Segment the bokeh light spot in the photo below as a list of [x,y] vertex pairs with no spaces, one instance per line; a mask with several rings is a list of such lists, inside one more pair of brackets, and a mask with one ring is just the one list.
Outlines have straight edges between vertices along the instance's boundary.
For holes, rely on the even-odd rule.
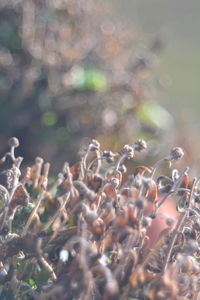
[[48,112],[44,112],[42,116],[42,124],[45,126],[52,126],[56,124],[58,119],[57,115],[52,111],[46,111]]

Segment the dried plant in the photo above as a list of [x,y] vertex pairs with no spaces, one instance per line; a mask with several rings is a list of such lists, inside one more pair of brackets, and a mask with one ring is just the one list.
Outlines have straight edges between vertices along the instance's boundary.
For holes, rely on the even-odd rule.
[[[160,160],[151,167],[137,166],[129,175],[126,168],[130,160],[134,160],[138,152],[146,150],[146,143],[142,140],[137,141],[132,145],[126,145],[118,152],[102,151],[98,141],[92,140],[80,153],[80,160],[71,167],[66,162],[56,180],[49,177],[49,163],[44,163],[43,158],[36,158],[35,163],[21,176],[20,170],[22,158],[15,156],[15,148],[20,145],[16,137],[9,140],[10,152],[6,153],[0,161],[0,276],[0,299],[46,299],[85,300],[116,299],[123,300],[134,299],[154,300],[171,299],[178,300],[189,299],[198,300],[200,296],[200,268],[199,264],[200,220],[200,197],[199,178],[189,179],[189,167],[180,172],[173,168],[173,164],[184,156],[184,151],[178,147],[172,149],[169,155]],[[165,161],[170,162],[171,176],[156,176],[156,170]],[[173,211],[169,211],[168,204],[173,199]],[[159,215],[163,216],[164,223],[159,221]],[[159,230],[156,234],[153,223]]]

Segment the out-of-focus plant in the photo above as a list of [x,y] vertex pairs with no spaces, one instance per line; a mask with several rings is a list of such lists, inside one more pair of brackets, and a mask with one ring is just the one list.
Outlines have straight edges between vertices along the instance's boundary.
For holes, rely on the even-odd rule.
[[5,141],[11,134],[23,139],[25,157],[32,160],[38,152],[51,159],[65,156],[64,149],[68,145],[68,155],[73,158],[80,144],[80,138],[99,136],[100,141],[104,144],[109,145],[123,144],[127,140],[132,141],[141,131],[147,139],[151,139],[165,129],[170,126],[170,118],[162,108],[146,101],[152,98],[150,81],[152,68],[162,47],[161,41],[157,39],[153,40],[146,46],[141,46],[136,33],[132,30],[128,30],[124,24],[115,22],[105,7],[93,1],[51,0],[42,1],[30,0],[2,0],[0,4],[0,94],[0,120],[1,152]]

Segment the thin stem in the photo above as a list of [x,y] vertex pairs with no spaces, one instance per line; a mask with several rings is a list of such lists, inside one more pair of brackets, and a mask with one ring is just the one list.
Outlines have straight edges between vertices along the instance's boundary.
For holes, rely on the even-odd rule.
[[90,151],[89,152],[89,148],[88,148],[84,156],[83,157],[81,162],[82,162],[83,169],[84,173],[84,177],[83,177],[84,179],[87,171],[87,158]]
[[170,161],[171,157],[172,156],[167,156],[157,161],[152,167],[151,179],[152,177],[153,179],[153,175],[154,176],[156,171],[160,166],[163,162]]
[[48,182],[48,176],[50,167],[50,163],[45,163],[44,165],[43,174],[40,176],[38,184],[40,185],[38,186],[40,186],[46,190]]
[[38,198],[38,199],[35,206],[32,211],[23,230],[21,236],[24,237],[27,233],[29,227],[32,222],[33,218],[36,214],[39,207],[43,198],[44,198],[44,191],[43,191]]
[[42,240],[43,239],[39,238],[37,244],[37,250],[38,258],[41,263],[48,272],[50,273],[52,281],[54,281],[54,283],[57,279],[57,277],[52,267],[47,261],[42,254],[41,246],[42,242]]
[[11,146],[10,153],[13,160],[15,161],[15,147],[13,146]]
[[15,161],[15,166],[19,169],[21,164],[23,160],[23,157],[20,157],[20,156],[16,158]]
[[173,194],[178,194],[180,192],[190,193],[191,190],[190,189],[182,188],[178,188],[178,189],[174,191],[170,191],[160,202],[161,203],[157,204],[156,209],[156,211],[160,208],[169,197],[170,196]]
[[[9,206],[13,197],[14,194],[18,186],[19,182],[20,171],[16,166],[14,167],[13,168],[15,172],[14,175],[15,173],[15,178],[14,182],[12,186],[12,188],[9,194],[9,197],[7,197],[7,203],[5,205],[3,215],[4,213],[3,217],[3,220],[0,227],[0,231],[2,230],[5,224],[5,223],[7,220],[9,210]],[[1,187],[1,189],[3,188],[5,192],[5,188]],[[8,195],[6,189],[6,196]]]
[[162,274],[164,274],[168,266],[172,251],[174,245],[181,228],[186,218],[187,214],[187,212],[183,213],[179,219],[179,220],[175,229],[173,232],[172,237],[172,239],[167,251],[167,254],[165,258]]
[[174,183],[172,187],[172,190],[174,190],[178,185],[186,174],[188,173],[189,169],[189,167],[186,167],[183,171],[179,176],[178,178]]
[[72,174],[70,170],[69,164],[67,163],[66,162],[65,169],[66,167],[66,172],[68,177],[70,189],[71,194],[74,199],[75,196],[73,181],[73,177]]
[[200,216],[199,212],[194,209],[190,208],[189,209],[188,207],[189,211],[193,212],[196,216],[200,218]]
[[[92,167],[95,162],[101,161],[105,158],[101,157],[95,157],[90,163],[87,168],[87,171],[89,171]],[[95,174],[98,173],[97,170],[94,172]],[[99,172],[99,168],[100,168],[99,166],[98,170]]]
[[200,181],[200,177],[198,177],[196,182],[196,186],[197,188]]
[[178,235],[181,230],[181,229],[186,218],[191,205],[192,199],[194,192],[197,180],[198,179],[194,178],[191,191],[190,194],[189,200],[188,209],[186,209],[184,213],[182,213],[181,217],[180,217],[175,229],[174,230],[172,234],[172,237],[171,242],[167,250],[167,255],[166,255],[163,267],[162,274],[164,274],[168,266],[172,251]]
[[92,171],[95,173],[93,174],[95,174],[99,173],[101,166],[102,162],[100,152],[101,151],[97,150],[95,151],[96,155],[97,161],[96,169]]
[[45,225],[44,230],[45,231],[51,226],[61,213],[64,209],[66,204],[67,204],[68,201],[70,196],[70,193],[67,193],[66,197],[59,209],[57,210],[53,217],[49,220],[47,224]]
[[90,190],[84,182],[78,180],[74,180],[73,183],[73,185],[79,187],[78,191],[79,189],[79,193],[81,189],[86,193],[84,194],[90,195],[92,198],[94,194],[95,193],[91,190]]
[[121,156],[120,157],[117,162],[115,169],[116,170],[118,170],[120,166],[127,156],[127,154],[125,153]]
[[35,176],[33,180],[33,187],[36,188],[37,188],[41,174],[41,171],[43,163],[43,159],[39,157],[36,158],[35,169]]
[[86,224],[83,218],[80,218],[83,220],[80,220],[82,229],[81,240],[82,240],[81,244],[80,253],[80,262],[83,272],[83,278],[85,285],[86,289],[84,294],[85,294],[83,299],[87,299],[89,297],[90,293],[93,289],[93,279],[92,274],[88,266],[86,256],[86,251],[87,243],[84,242],[87,241],[86,226]]
[[82,158],[80,164],[80,172],[79,179],[82,180],[84,179],[85,175],[84,160],[84,158]]
[[178,192],[179,191],[186,191],[190,192],[190,190],[186,189],[184,189],[180,188],[176,190],[176,189],[178,185],[181,181],[187,172],[188,172],[189,168],[187,168],[189,167],[185,168],[183,172],[180,175],[177,180],[176,180],[171,188],[171,189],[167,195],[165,195],[163,199],[158,203],[157,208],[158,209],[169,197],[170,196],[174,193]]

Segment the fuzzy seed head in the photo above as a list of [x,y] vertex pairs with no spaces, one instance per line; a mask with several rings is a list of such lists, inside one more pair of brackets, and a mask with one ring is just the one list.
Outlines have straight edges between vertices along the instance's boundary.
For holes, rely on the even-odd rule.
[[121,164],[118,170],[122,173],[126,173],[127,171],[127,169],[125,165],[123,164],[122,166]]
[[117,188],[118,187],[120,183],[119,179],[113,177],[112,179],[111,177],[110,184],[111,184],[113,188]]
[[173,226],[174,222],[174,219],[170,217],[169,216],[166,220],[167,227],[168,226],[170,227]]
[[146,142],[143,140],[140,139],[134,143],[134,149],[139,152],[140,152],[146,149],[147,147]]
[[92,151],[99,150],[100,146],[100,144],[97,140],[93,139],[89,145],[89,150]]
[[104,150],[102,154],[103,157],[108,158],[112,158],[114,155],[115,154],[111,151]]
[[14,137],[13,137],[9,139],[8,144],[11,148],[12,147],[17,148],[19,146],[19,142],[18,138]]
[[182,148],[178,147],[175,147],[171,149],[170,155],[173,160],[179,160],[184,156],[184,152]]
[[144,228],[148,228],[151,224],[152,222],[152,218],[148,217],[144,217],[142,221],[142,225]]
[[129,145],[124,145],[123,149],[123,153],[127,153],[126,154],[128,158],[133,158],[134,154],[134,150],[133,147],[132,147]]
[[37,157],[36,156],[35,161],[37,165],[43,164],[43,160],[44,161],[41,157]]
[[110,157],[106,159],[106,162],[109,163],[113,163],[115,161],[114,157]]
[[143,203],[142,199],[137,199],[135,202],[135,206],[139,209],[143,209],[144,207],[144,201]]
[[191,240],[188,240],[186,244],[184,246],[183,251],[189,255],[189,254],[192,255],[196,252],[198,251],[199,247],[199,245],[197,241],[195,240],[189,239]]

